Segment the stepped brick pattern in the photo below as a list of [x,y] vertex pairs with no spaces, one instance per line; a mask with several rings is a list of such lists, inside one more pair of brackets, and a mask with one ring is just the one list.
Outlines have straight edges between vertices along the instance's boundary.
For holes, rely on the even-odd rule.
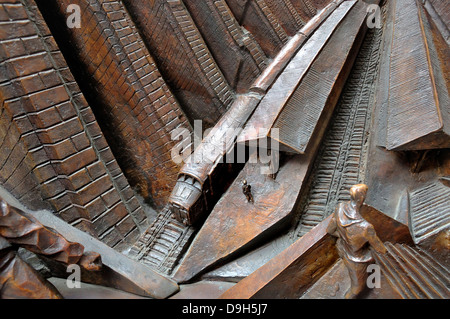
[[249,52],[260,70],[263,70],[267,65],[267,58],[264,53],[261,47],[251,33],[241,26],[239,24],[225,0],[215,0],[214,4],[222,17],[222,19],[234,41],[241,47],[245,47]]
[[278,20],[288,36],[292,36],[296,34],[299,29],[304,25],[304,22],[289,0],[284,0],[280,1],[274,0],[266,0],[267,5],[274,14]]
[[[171,153],[176,143],[171,140],[171,133],[178,128],[190,129],[190,125],[181,108],[161,76],[151,56],[121,2],[104,0],[86,2],[81,0],[39,1],[40,9],[49,15],[48,20],[55,21],[50,14],[61,17],[55,27],[69,32],[60,36],[60,43],[67,47],[67,55],[74,55],[72,65],[80,72],[76,76],[79,83],[83,83],[87,97],[99,118],[107,139],[118,159],[133,187],[137,187],[144,198],[151,198],[157,207],[163,207],[175,182],[179,167],[172,161]],[[81,9],[81,28],[69,29],[65,27],[65,11],[70,4],[78,4]]]
[[251,0],[247,1],[233,0],[226,0],[227,3],[240,25],[252,34],[260,45],[265,54],[270,58],[274,58],[281,49],[284,43],[286,43],[288,39],[286,32],[281,26],[279,22],[264,0]]
[[[265,66],[266,57],[253,38],[246,39],[245,34],[232,14],[228,6],[224,0],[199,2],[194,0],[185,0],[184,2],[187,7],[213,55],[224,75],[228,83],[239,93],[243,93],[247,91],[250,86]],[[259,51],[252,53],[252,47]],[[259,61],[262,57],[263,61]]]
[[183,105],[183,109],[192,123],[196,120],[202,120],[205,128],[213,126],[220,117],[228,108],[234,98],[234,92],[225,78],[218,66],[191,16],[182,1],[170,1],[156,0],[151,2],[140,0],[127,0],[123,2],[131,14],[142,34],[147,45],[155,56],[159,68],[165,79],[170,83],[174,93]]
[[[236,94],[247,93],[252,84],[282,48],[317,12],[332,1],[282,0],[208,0],[200,3],[190,0],[123,0],[0,0],[0,101],[2,105],[0,112],[0,183],[6,190],[31,209],[49,209],[65,221],[121,251],[136,245],[140,260],[168,274],[173,269],[192,238],[195,229],[174,224],[165,207],[180,168],[172,159],[172,151],[178,142],[183,144],[183,150],[192,149],[192,122],[203,119],[203,129],[214,126],[235,100]],[[135,192],[160,212],[155,221],[150,220]],[[67,25],[71,13],[69,5],[80,7],[80,28]],[[190,132],[190,140],[172,141],[173,132],[183,127]]]
[[147,226],[147,217],[117,162],[106,141],[91,109],[80,90],[43,18],[32,0],[27,1],[1,0],[0,5],[0,19],[2,26],[0,37],[1,62],[0,99],[2,104],[0,122],[0,140],[1,150],[0,181],[3,187],[31,209],[50,209],[67,222],[99,238],[110,246],[120,249],[132,244]]
[[[164,209],[180,168],[172,159],[172,151],[177,143],[183,143],[183,151],[193,147],[189,140],[171,141],[174,130],[185,128],[192,133],[191,122],[202,119],[206,128],[215,124],[233,102],[236,93],[245,93],[283,46],[318,10],[315,4],[305,1],[282,1],[252,0],[247,2],[228,0],[209,0],[199,5],[189,0],[158,0],[149,2],[108,0],[20,0],[1,0],[0,5],[1,40],[0,87],[2,107],[0,111],[1,146],[0,179],[2,186],[30,208],[52,210],[64,220],[120,249],[134,243],[150,224],[135,191],[157,209]],[[80,28],[68,26],[69,4],[80,7]]]

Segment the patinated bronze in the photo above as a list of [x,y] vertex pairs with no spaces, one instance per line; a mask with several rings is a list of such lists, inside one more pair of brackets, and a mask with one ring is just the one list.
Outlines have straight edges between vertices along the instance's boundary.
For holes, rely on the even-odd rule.
[[326,232],[338,238],[337,243],[337,249],[339,254],[347,268],[351,279],[351,286],[349,290],[345,295],[346,299],[356,298],[367,286],[367,279],[368,275],[367,270],[368,265],[374,260],[371,252],[371,248],[382,254],[387,251],[384,245],[376,234],[374,227],[361,216],[360,211],[365,200],[368,189],[366,185],[355,185],[350,191],[351,201],[347,203],[342,203],[337,207],[328,227]]
[[252,189],[251,185],[248,184],[247,180],[243,180],[242,184],[242,188],[243,194],[244,194],[246,198],[249,203],[254,203],[254,197],[253,199]]
[[[101,297],[184,298],[369,298],[450,298],[450,186],[450,7],[443,0],[44,0],[0,0],[0,199],[0,293],[2,298],[56,298]],[[82,288],[76,291],[65,286],[69,264],[80,267]],[[378,289],[368,288],[368,271],[376,269]]]
[[11,206],[0,198],[0,255],[2,256],[0,261],[2,282],[0,298],[32,298],[59,299],[61,296],[58,291],[17,255],[17,247],[22,247],[38,255],[44,256],[66,266],[73,265],[78,265],[89,271],[99,271],[102,266],[101,257],[98,253],[92,252],[84,252],[84,248],[81,244],[69,242],[61,235],[55,231],[44,226],[31,216]]
[[44,279],[38,272],[25,262],[18,256],[16,251],[4,238],[0,237],[0,284],[1,290],[0,299],[33,299],[61,299],[62,297],[56,288]]

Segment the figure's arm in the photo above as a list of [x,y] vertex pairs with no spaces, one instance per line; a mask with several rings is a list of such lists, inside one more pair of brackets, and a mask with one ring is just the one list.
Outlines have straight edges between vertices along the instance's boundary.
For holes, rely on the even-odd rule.
[[333,215],[327,228],[327,233],[333,236],[338,237],[336,236],[337,226],[336,220],[334,216],[335,215]]
[[384,244],[379,238],[376,233],[375,229],[372,226],[367,229],[367,239],[372,248],[377,252],[381,254],[385,254],[387,251],[387,250]]
[[101,266],[101,258],[99,254],[95,253],[84,253],[84,248],[81,244],[69,242],[62,235],[38,222],[35,218],[16,208],[12,207],[0,198],[0,236],[4,237],[9,243],[17,245],[39,255],[41,255],[66,265],[77,264],[89,270],[99,270]]

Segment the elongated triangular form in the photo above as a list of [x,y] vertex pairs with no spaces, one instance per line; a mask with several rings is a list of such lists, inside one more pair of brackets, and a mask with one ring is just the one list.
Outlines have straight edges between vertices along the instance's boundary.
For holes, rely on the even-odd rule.
[[450,57],[450,49],[422,5],[415,1],[396,0],[392,46],[391,50],[390,65],[389,92],[387,118],[387,134],[386,149],[391,150],[420,150],[446,148],[450,146],[450,113],[449,84],[448,78],[449,74],[448,61]]

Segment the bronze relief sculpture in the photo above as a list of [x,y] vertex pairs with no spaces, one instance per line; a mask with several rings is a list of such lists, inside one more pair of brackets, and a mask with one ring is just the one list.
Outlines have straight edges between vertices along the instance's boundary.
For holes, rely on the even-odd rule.
[[351,201],[346,203],[340,203],[333,216],[327,229],[328,233],[338,238],[337,243],[337,249],[348,270],[351,280],[351,289],[345,294],[345,298],[349,299],[357,297],[367,286],[367,266],[374,261],[371,250],[373,249],[379,253],[386,253],[386,248],[381,240],[379,239],[373,226],[369,223],[361,216],[360,211],[364,202],[368,188],[366,185],[354,185],[350,191]]
[[33,217],[18,209],[11,206],[0,198],[0,271],[1,275],[0,292],[0,298],[28,298],[61,299],[60,293],[35,270],[18,256],[17,248],[22,247],[36,254],[44,256],[66,266],[73,265],[78,265],[88,271],[98,271],[102,268],[101,256],[97,253],[84,251],[84,247],[80,244],[67,241],[64,237],[55,231],[44,226]]
[[[118,296],[118,291],[145,298],[232,298],[251,299],[366,298],[371,299],[450,298],[450,261],[449,257],[450,197],[450,10],[445,0],[420,0],[151,0],[0,0],[0,298],[57,298],[85,295]],[[69,264],[82,268],[81,281],[93,286],[78,293],[69,289],[58,290],[51,282],[66,279]],[[377,266],[381,289],[367,289],[369,265]],[[51,278],[44,277],[32,259],[37,256]],[[32,257],[17,253],[31,251]]]

